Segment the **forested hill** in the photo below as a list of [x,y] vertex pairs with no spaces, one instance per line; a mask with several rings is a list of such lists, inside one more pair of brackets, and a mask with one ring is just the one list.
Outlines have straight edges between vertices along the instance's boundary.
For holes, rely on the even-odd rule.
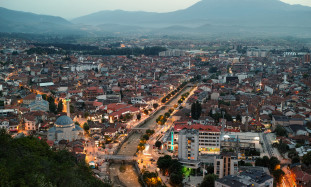
[[71,153],[64,151],[53,152],[45,142],[33,137],[26,137],[14,139],[3,130],[0,130],[0,186],[47,186],[45,187],[54,186],[81,186],[86,187],[101,186],[106,187],[111,186],[102,182],[93,176],[91,171],[85,163],[78,163]]

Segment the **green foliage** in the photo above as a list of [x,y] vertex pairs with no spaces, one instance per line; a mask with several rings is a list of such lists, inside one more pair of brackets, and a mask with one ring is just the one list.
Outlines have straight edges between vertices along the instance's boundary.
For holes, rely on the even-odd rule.
[[201,104],[197,101],[198,102],[193,103],[191,107],[191,116],[193,119],[198,120],[200,118],[202,110],[202,108]]
[[83,125],[83,129],[86,131],[90,130],[89,129],[89,127],[88,123],[84,123]]
[[144,110],[144,114],[147,115],[149,114],[148,110]]
[[260,152],[255,149],[246,149],[245,151],[245,155],[248,156],[260,156]]
[[58,103],[57,110],[58,114],[59,113],[63,111],[63,102],[61,99]]
[[144,134],[142,138],[146,140],[149,140],[149,137],[146,133],[145,136]]
[[5,131],[1,130],[0,133],[0,186],[91,186],[102,186],[107,187],[111,185],[105,184],[93,176],[92,172],[85,163],[78,163],[74,156],[67,151],[61,151],[53,152],[45,142],[31,136],[15,139],[11,138]]
[[155,131],[151,129],[147,129],[146,132],[146,134],[150,135],[149,136],[155,133]]
[[166,170],[170,167],[172,159],[171,156],[167,155],[166,155],[162,157],[159,157],[158,161],[157,162],[157,166],[161,171],[165,171]]
[[137,114],[137,119],[140,120],[141,118],[141,114],[139,114],[141,113]]
[[159,105],[156,103],[154,103],[153,106],[154,109],[158,108]]
[[310,166],[311,164],[311,151],[308,152],[308,153],[303,156],[302,161],[302,162],[308,166]]
[[182,174],[180,173],[174,173],[176,172],[170,174],[170,181],[172,184],[177,186],[178,185],[182,184],[183,178]]
[[238,162],[238,165],[241,166],[254,166],[250,163],[246,163],[244,162],[246,161],[242,160]]
[[201,184],[200,183],[200,187],[214,187],[215,185],[215,181],[218,177],[214,174],[209,174],[205,176]]
[[289,149],[288,145],[284,143],[281,141],[277,144],[276,143],[276,147],[281,154],[285,154]]
[[147,171],[143,173],[143,179],[145,183],[146,183],[148,187],[159,186],[160,186],[161,182],[161,181],[158,180],[158,176],[157,173],[153,172],[151,172]]
[[281,169],[277,169],[279,170],[272,171],[272,175],[273,175],[276,182],[279,183],[281,182],[282,176],[286,175],[285,174]]
[[279,136],[287,136],[287,132],[286,131],[282,126],[278,125],[277,126],[275,130],[276,135]]
[[264,158],[257,158],[255,162],[255,166],[259,166],[268,167],[270,171],[276,170],[275,169],[275,167],[280,164],[280,161],[275,157],[271,157],[270,159],[266,156],[262,157]]
[[155,144],[156,147],[159,148],[161,147],[162,143],[160,141],[156,141]]
[[43,94],[42,97],[43,100],[47,100],[47,95],[45,94]]
[[75,107],[72,105],[70,105],[70,113],[75,113]]
[[55,113],[57,113],[57,108],[55,103],[55,99],[51,96],[50,97],[49,96],[47,100],[49,103],[49,111]]

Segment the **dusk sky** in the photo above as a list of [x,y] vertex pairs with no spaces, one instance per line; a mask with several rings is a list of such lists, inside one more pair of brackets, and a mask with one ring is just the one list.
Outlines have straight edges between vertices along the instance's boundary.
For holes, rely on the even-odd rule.
[[[117,9],[135,11],[144,11],[163,12],[176,11],[174,10],[184,9],[199,1],[200,0],[0,0],[0,7],[2,7],[10,9],[49,15],[60,16],[69,19],[85,15],[103,10],[115,10]],[[284,2],[291,4],[300,4],[304,5],[311,6],[311,0],[281,0]]]

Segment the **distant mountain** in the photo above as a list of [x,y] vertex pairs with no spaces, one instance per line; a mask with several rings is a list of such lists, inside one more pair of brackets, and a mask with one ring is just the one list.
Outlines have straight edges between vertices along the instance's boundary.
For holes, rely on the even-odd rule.
[[[227,29],[230,33],[232,28],[240,28],[244,31],[246,30],[250,32],[259,28],[259,30],[265,32],[276,31],[280,28],[289,28],[290,32],[280,31],[286,35],[296,31],[300,33],[306,34],[311,25],[311,7],[309,7],[298,5],[290,5],[277,0],[203,0],[186,9],[167,13],[138,12],[117,10],[115,11],[102,11],[74,19],[72,22],[78,24],[95,25],[110,24],[127,25],[160,29],[172,31],[175,27],[177,32],[181,32],[184,30],[176,26],[186,27],[185,32],[189,32],[189,27],[193,29],[192,32],[205,32],[208,24],[216,33],[216,30]],[[206,30],[210,32],[212,30]]]
[[60,17],[41,15],[25,12],[20,11],[16,11],[3,8],[0,7],[0,32],[8,32],[31,33],[68,33],[74,30],[76,30],[74,25],[70,22]]

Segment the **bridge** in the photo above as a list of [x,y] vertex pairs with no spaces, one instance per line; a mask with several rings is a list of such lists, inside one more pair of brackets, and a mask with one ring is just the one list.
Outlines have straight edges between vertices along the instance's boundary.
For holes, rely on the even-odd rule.
[[135,160],[138,158],[133,156],[119,155],[103,155],[99,157],[100,159],[115,160],[126,160],[130,161]]
[[148,130],[150,128],[145,128],[135,127],[130,130],[136,132],[141,133],[145,133],[147,129]]

